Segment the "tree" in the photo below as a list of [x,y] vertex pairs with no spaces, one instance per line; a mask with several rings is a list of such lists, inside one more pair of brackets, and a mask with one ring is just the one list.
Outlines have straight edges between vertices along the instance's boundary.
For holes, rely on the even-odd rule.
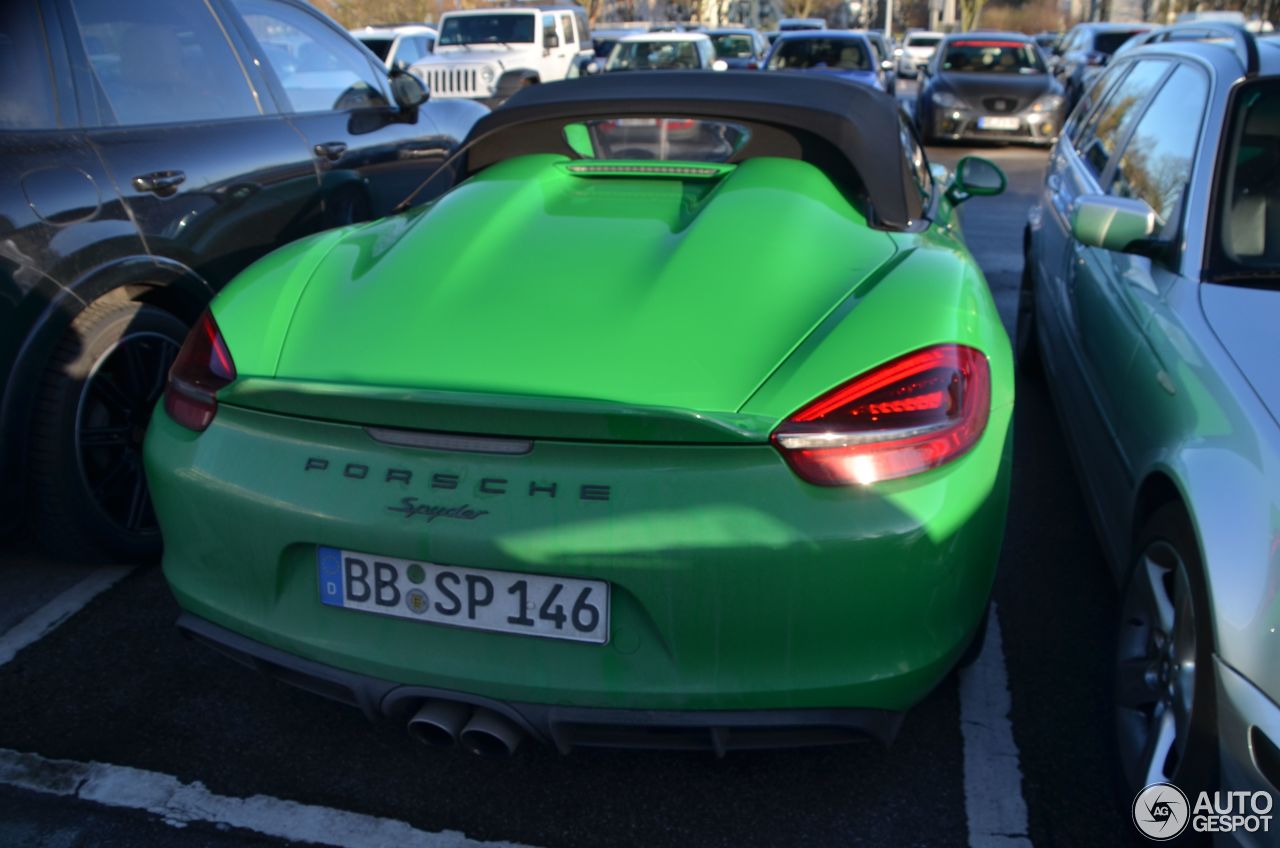
[[969,31],[976,28],[980,19],[985,0],[958,0],[957,4],[959,8],[960,16],[960,26],[962,31]]

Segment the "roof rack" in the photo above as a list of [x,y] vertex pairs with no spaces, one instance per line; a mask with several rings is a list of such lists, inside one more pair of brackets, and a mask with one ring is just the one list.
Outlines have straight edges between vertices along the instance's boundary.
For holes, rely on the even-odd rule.
[[1257,76],[1259,69],[1259,58],[1255,38],[1244,26],[1223,21],[1201,20],[1173,24],[1153,30],[1142,41],[1143,45],[1176,41],[1204,40],[1214,38],[1230,38],[1234,43],[1234,47],[1245,69],[1246,78]]

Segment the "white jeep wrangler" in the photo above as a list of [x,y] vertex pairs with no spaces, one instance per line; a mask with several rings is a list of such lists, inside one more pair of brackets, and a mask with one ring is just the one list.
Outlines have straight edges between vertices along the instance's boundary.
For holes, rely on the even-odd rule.
[[585,12],[577,5],[531,5],[527,6],[447,12],[441,18],[434,53],[413,64],[410,70],[426,84],[432,98],[468,98],[478,100],[492,107],[500,104],[522,87],[577,76],[594,55]]

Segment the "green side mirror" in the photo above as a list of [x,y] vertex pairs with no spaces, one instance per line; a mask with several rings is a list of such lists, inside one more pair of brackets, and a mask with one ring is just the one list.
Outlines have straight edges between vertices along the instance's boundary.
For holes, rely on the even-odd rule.
[[1007,181],[1004,173],[995,163],[982,157],[966,156],[957,163],[952,183],[946,194],[954,205],[975,196],[994,196],[1003,192]]
[[1146,202],[1138,199],[1096,195],[1082,195],[1073,205],[1071,213],[1071,227],[1073,236],[1083,244],[1114,251],[1147,252],[1133,250],[1138,245],[1144,245],[1155,234],[1158,223],[1156,213]]

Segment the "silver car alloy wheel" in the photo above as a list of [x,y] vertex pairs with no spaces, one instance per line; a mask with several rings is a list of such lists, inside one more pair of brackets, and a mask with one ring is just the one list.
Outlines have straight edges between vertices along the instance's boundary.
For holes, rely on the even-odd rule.
[[1196,684],[1196,629],[1195,608],[1187,567],[1178,551],[1166,541],[1154,541],[1142,552],[1123,598],[1115,681],[1117,721],[1121,763],[1128,785],[1139,788],[1158,782],[1172,781],[1185,757],[1191,736]]

